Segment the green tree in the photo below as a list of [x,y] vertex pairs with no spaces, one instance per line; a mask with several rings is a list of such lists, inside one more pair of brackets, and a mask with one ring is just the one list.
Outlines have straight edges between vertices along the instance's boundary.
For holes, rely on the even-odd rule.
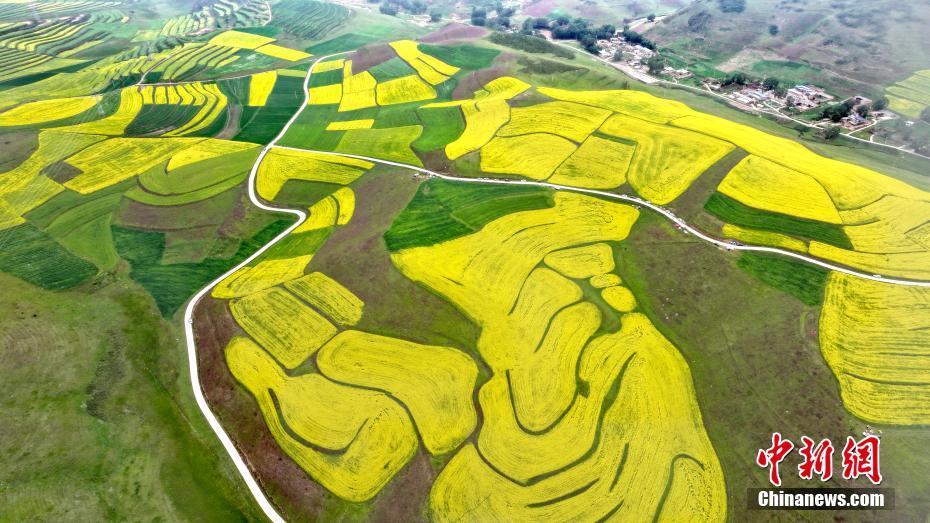
[[441,20],[442,16],[441,12],[437,11],[431,11],[430,16],[431,22],[438,22]]
[[658,74],[664,69],[665,65],[665,60],[658,55],[659,54],[655,54],[648,59],[646,64],[650,73],[653,74]]
[[769,34],[773,36],[775,36],[779,33],[780,29],[777,25],[769,25],[768,30]]
[[882,96],[874,100],[871,107],[873,111],[879,111],[885,109],[888,105],[889,101],[886,97]]
[[657,16],[653,13],[652,13],[647,16],[647,20],[650,22],[654,22],[656,17]]
[[768,90],[773,90],[779,87],[780,82],[777,78],[771,77],[767,77],[762,81],[763,86]]
[[921,111],[920,115],[920,119],[925,122],[929,124],[930,124],[930,107],[926,107]]
[[824,132],[824,138],[827,140],[831,140],[835,138],[840,135],[840,130],[839,126],[829,126]]

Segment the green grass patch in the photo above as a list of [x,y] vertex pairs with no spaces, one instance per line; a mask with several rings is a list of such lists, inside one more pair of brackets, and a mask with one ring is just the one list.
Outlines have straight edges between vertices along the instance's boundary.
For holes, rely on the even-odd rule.
[[372,36],[353,33],[347,33],[315,45],[309,47],[304,50],[315,55],[325,55],[345,51],[353,50],[372,42],[375,38]]
[[412,67],[399,57],[394,57],[367,70],[375,77],[378,82],[381,82],[406,76],[416,74],[416,72]]
[[806,305],[815,306],[822,302],[829,271],[820,267],[774,255],[746,252],[741,254],[736,265],[761,282],[794,296]]
[[278,132],[304,102],[303,79],[294,77],[279,76],[269,96],[265,106],[259,107],[244,107],[240,119],[240,131],[233,139],[239,141],[245,141],[263,144],[268,143]]
[[554,206],[551,190],[533,186],[480,186],[451,182],[438,179],[430,179],[419,187],[413,199],[396,218],[383,236],[388,248],[392,252],[407,248],[431,245],[466,235],[478,230],[486,224],[504,215],[520,211],[548,208]]
[[437,108],[418,109],[416,113],[424,126],[423,134],[411,145],[416,151],[426,152],[441,149],[461,135],[465,128],[465,124],[460,107],[441,107]]
[[400,127],[414,125],[420,125],[421,121],[418,117],[417,107],[422,104],[419,102],[412,102],[414,103],[400,104],[380,107],[375,116],[374,128],[381,128]]
[[463,69],[476,70],[487,68],[500,53],[498,50],[468,45],[458,45],[450,46],[442,45],[420,44],[419,49],[439,59],[448,64],[456,66]]
[[740,226],[754,228],[818,241],[846,249],[853,249],[852,244],[840,225],[828,224],[760,210],[745,205],[719,192],[714,192],[703,206],[706,211],[725,222]]
[[6,272],[23,280],[46,289],[58,290],[71,288],[87,281],[97,273],[97,267],[91,263],[74,255],[54,240],[52,236],[30,223],[25,223],[0,231],[0,271]]
[[162,264],[162,257],[165,251],[165,233],[142,230],[118,226],[111,227],[115,247],[119,255],[130,263],[131,267],[130,277],[141,285],[153,296],[160,311],[166,317],[173,315],[191,295],[206,284],[246,258],[273,238],[293,222],[287,220],[278,220],[264,228],[252,237],[242,241],[234,254],[227,258],[207,258],[199,263]]
[[316,87],[341,83],[343,72],[341,68],[328,71],[318,72],[311,73],[309,84],[310,87]]
[[423,129],[418,125],[408,125],[410,126],[373,129],[356,129],[345,131],[335,150],[342,153],[360,155],[389,160],[420,166],[421,162],[409,147],[420,135]]
[[762,60],[752,64],[749,72],[754,76],[761,78],[772,77],[778,78],[784,87],[799,84],[817,83],[824,78],[825,72],[821,70],[799,62],[783,61]]
[[574,58],[575,53],[570,50],[549,42],[543,38],[525,35],[508,33],[494,32],[489,38],[490,41],[499,45],[535,54],[545,53],[554,55],[561,58],[570,59]]

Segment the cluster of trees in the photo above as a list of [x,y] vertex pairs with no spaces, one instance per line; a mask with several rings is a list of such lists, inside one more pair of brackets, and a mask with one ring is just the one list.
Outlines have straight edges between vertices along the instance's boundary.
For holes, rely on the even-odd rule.
[[598,27],[592,26],[591,21],[581,18],[570,18],[566,16],[560,16],[553,21],[546,17],[530,18],[524,21],[521,33],[528,35],[532,35],[543,29],[550,29],[553,38],[564,40],[577,40],[589,52],[596,54],[601,50],[597,45],[597,39],[610,39],[616,32],[616,26],[609,24],[605,24]]
[[719,6],[721,11],[725,13],[730,12],[737,13],[741,13],[745,8],[746,3],[745,0],[718,0]]
[[[482,6],[476,6],[472,8],[471,21],[472,25],[494,27],[509,28],[511,24],[510,19],[515,12],[513,8],[507,7],[505,9],[499,0],[492,9]],[[488,17],[491,12],[496,13],[496,16]]]
[[833,104],[823,108],[820,114],[820,118],[828,119],[834,122],[838,122],[843,118],[848,116],[854,112],[863,118],[869,115],[871,111],[877,111],[886,108],[888,104],[888,99],[884,97],[880,97],[872,102],[871,105],[862,105],[856,106],[855,100],[851,98],[837,104]]
[[[382,3],[379,7],[379,11],[383,14],[395,16],[402,11],[412,14],[426,14],[429,5],[423,0],[389,0]],[[372,3],[376,3],[378,0],[368,0]]]

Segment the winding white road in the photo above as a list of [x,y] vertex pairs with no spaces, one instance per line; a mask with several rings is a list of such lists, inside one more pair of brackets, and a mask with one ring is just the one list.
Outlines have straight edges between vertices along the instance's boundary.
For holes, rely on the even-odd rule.
[[266,154],[273,148],[277,148],[359,159],[411,170],[446,180],[458,182],[500,185],[531,185],[563,191],[571,191],[624,201],[650,209],[658,213],[674,223],[682,230],[707,243],[730,250],[770,253],[789,257],[827,269],[858,277],[890,284],[920,287],[930,287],[930,281],[922,281],[892,278],[867,273],[788,250],[770,247],[736,244],[712,237],[693,227],[667,209],[637,197],[600,190],[579,188],[544,182],[528,180],[511,180],[488,178],[468,178],[439,173],[422,167],[365,156],[280,146],[276,145],[308,105],[309,99],[309,80],[315,66],[321,61],[350,51],[325,56],[316,60],[309,68],[303,84],[305,101],[276,136],[263,148],[252,167],[248,181],[248,194],[252,204],[264,210],[289,214],[298,218],[293,224],[236,266],[214,280],[194,295],[185,309],[184,322],[192,389],[197,404],[212,429],[226,450],[257,503],[271,521],[284,523],[283,519],[261,489],[244,460],[210,408],[204,396],[199,377],[195,338],[193,330],[193,314],[198,302],[220,282],[260,256],[305,221],[308,215],[302,210],[275,207],[268,205],[258,198],[256,191],[256,178],[259,167]]
[[309,68],[303,83],[305,98],[303,103],[274,138],[262,150],[253,165],[248,180],[248,194],[252,204],[264,210],[289,214],[296,217],[297,221],[243,261],[214,280],[194,295],[186,307],[184,317],[184,325],[192,390],[197,404],[208,423],[224,447],[257,503],[269,520],[276,523],[285,523],[283,519],[261,489],[241,455],[209,406],[203,393],[199,378],[196,344],[193,329],[193,313],[199,301],[223,280],[257,258],[299,226],[306,218],[306,213],[300,210],[273,207],[266,204],[259,199],[256,193],[256,178],[259,167],[265,156],[286,133],[309,103],[309,81],[313,70],[320,61],[345,53],[336,53],[318,58]]

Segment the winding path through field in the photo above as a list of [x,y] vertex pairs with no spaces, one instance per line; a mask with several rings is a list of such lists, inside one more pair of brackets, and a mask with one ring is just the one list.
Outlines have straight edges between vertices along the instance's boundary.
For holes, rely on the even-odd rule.
[[892,278],[870,274],[791,251],[772,247],[735,244],[710,236],[688,224],[669,210],[637,197],[600,190],[579,188],[544,182],[528,180],[511,180],[488,178],[467,178],[444,174],[420,167],[371,157],[325,151],[316,151],[276,145],[308,105],[309,99],[309,79],[318,62],[350,51],[325,56],[316,60],[309,68],[303,84],[305,101],[288,121],[274,139],[263,148],[252,167],[248,181],[248,193],[251,203],[263,210],[294,215],[298,220],[246,259],[210,283],[193,296],[185,309],[184,322],[192,389],[198,406],[212,429],[223,445],[256,501],[269,519],[275,522],[284,522],[255,479],[244,460],[207,403],[200,383],[193,325],[193,314],[198,302],[220,282],[257,258],[304,222],[308,216],[303,210],[275,207],[265,204],[256,194],[256,178],[258,169],[266,154],[273,148],[312,152],[321,154],[353,158],[407,169],[454,182],[502,185],[531,185],[563,191],[570,191],[629,202],[649,209],[658,213],[674,223],[682,231],[712,245],[730,250],[770,253],[789,257],[827,269],[866,279],[890,284],[921,287],[930,287],[930,281],[922,281]]

